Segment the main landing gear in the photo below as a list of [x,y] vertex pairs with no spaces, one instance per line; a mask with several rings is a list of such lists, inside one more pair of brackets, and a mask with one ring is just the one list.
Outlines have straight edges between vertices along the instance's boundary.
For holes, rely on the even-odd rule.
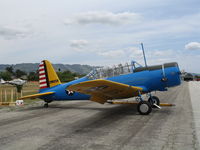
[[162,108],[158,105],[160,105],[160,101],[158,97],[154,96],[151,96],[151,93],[150,96],[148,100],[149,103],[151,104],[152,108],[156,108],[160,109]]
[[151,113],[152,109],[153,108],[157,108],[161,109],[162,108],[158,105],[160,105],[160,101],[158,97],[154,96],[151,96],[151,94],[149,94],[149,98],[148,101],[144,101],[141,94],[140,93],[139,91],[139,99],[138,97],[139,102],[137,106],[137,108],[138,112],[142,115],[147,115]]
[[152,108],[149,102],[147,101],[140,101],[137,106],[137,108],[138,112],[142,115],[148,115],[150,112],[151,114]]
[[160,102],[159,98],[155,96],[151,96],[151,93],[148,93],[148,101],[144,101],[141,94],[140,95],[140,91],[138,97],[136,97],[136,102],[130,101],[114,101],[116,100],[112,101],[114,100],[107,101],[108,103],[113,104],[137,104],[137,111],[142,115],[146,115],[150,114],[153,108],[157,108],[161,109],[160,105],[161,106],[175,106],[174,104],[166,103],[160,103]]

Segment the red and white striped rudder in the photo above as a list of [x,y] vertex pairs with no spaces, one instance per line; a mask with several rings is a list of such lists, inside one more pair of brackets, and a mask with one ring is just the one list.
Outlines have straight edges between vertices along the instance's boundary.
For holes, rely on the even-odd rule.
[[45,69],[46,66],[45,65],[44,61],[42,61],[39,66],[39,85],[40,89],[48,88],[47,81],[47,75]]
[[43,60],[39,65],[39,84],[40,90],[47,88],[50,88],[58,85],[61,84],[61,83],[51,63],[47,60]]

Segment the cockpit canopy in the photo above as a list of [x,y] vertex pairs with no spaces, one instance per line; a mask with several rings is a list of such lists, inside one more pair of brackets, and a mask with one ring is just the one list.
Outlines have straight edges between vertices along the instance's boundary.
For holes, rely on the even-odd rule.
[[127,74],[139,72],[148,70],[149,71],[157,70],[158,69],[162,69],[170,67],[178,67],[178,64],[175,62],[170,63],[166,63],[162,65],[157,65],[144,67],[135,61],[133,61],[129,64],[127,63],[124,65],[120,64],[116,66],[110,67],[101,67],[95,68],[86,76],[87,78],[92,80],[95,79],[109,78],[110,77],[122,75]]
[[95,68],[86,76],[90,79],[98,79],[111,77],[125,74],[133,73],[136,68],[142,68],[142,66],[138,63],[134,61],[133,60],[130,64],[126,63],[125,65],[119,64],[115,66],[111,67],[101,67]]

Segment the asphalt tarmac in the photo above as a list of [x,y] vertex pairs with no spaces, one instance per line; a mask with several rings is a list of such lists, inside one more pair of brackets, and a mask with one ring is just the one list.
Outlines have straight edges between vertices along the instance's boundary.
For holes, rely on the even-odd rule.
[[198,115],[200,116],[195,110],[200,106],[198,101],[191,100],[190,93],[195,86],[200,86],[200,84],[196,84],[189,88],[189,83],[184,82],[181,86],[172,88],[167,92],[158,92],[154,94],[160,98],[161,102],[167,102],[177,104],[173,107],[164,107],[160,110],[154,109],[150,115],[146,116],[139,115],[136,109],[136,105],[115,105],[107,104],[103,105],[93,102],[87,101],[55,102],[51,103],[49,108],[43,108],[41,103],[34,106],[11,110],[3,109],[0,110],[0,150],[19,150],[23,149],[28,150],[33,150],[37,149],[42,150],[51,149],[49,150],[70,149],[93,149],[98,150],[107,149],[148,150],[195,150],[200,149],[198,138],[200,125],[197,125],[200,123]]

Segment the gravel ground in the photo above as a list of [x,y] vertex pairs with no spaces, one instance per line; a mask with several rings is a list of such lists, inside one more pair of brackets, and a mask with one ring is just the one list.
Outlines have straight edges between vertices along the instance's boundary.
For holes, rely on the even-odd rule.
[[[46,109],[42,107],[41,103],[38,103],[38,105],[14,110],[0,109],[0,149],[3,150],[11,149],[16,150],[22,149],[33,150],[37,149],[42,150],[51,149],[49,150],[62,149],[96,149],[94,150],[103,149],[125,149],[129,150],[133,149],[142,150],[187,150],[200,149],[198,140],[199,134],[199,113],[197,101],[199,84],[195,83],[188,83],[184,82],[181,86],[172,88],[167,92],[157,92],[156,94],[162,102],[167,102],[176,104],[175,107],[164,107],[160,110],[154,109],[150,115],[146,116],[139,115],[136,110],[136,105],[113,105],[107,104],[103,105],[88,101],[55,102],[51,103],[49,108]],[[192,94],[192,101],[190,98],[190,92],[195,94]]]

